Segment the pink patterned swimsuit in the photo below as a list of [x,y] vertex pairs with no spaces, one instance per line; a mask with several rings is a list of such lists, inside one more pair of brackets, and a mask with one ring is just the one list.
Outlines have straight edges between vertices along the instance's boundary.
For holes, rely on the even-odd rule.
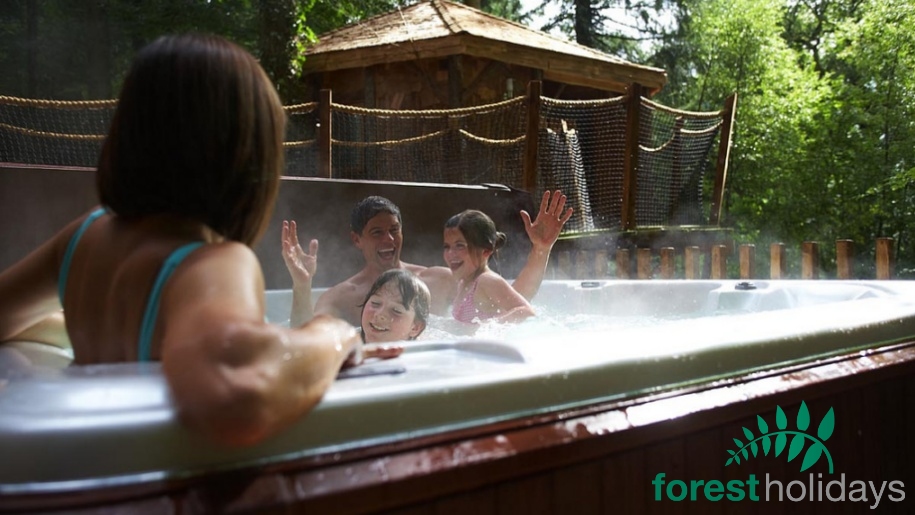
[[[476,320],[483,320],[495,317],[477,310],[474,301],[474,297],[481,274],[475,278],[473,283],[468,291],[463,298],[455,302],[452,308],[452,314],[455,320],[466,323],[472,323]],[[463,280],[459,288],[463,285]]]

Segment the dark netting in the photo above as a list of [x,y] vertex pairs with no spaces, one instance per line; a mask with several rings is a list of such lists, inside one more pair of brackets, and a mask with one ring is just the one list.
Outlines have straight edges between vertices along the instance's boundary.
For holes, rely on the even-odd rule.
[[0,162],[87,167],[95,166],[116,105],[116,101],[68,102],[17,99],[10,97],[0,97]]
[[286,135],[284,144],[285,154],[285,174],[290,176],[313,177],[318,176],[318,151],[316,141],[319,122],[317,103],[312,101],[311,103],[296,105],[286,107],[287,119]]
[[671,225],[694,225],[707,223],[708,204],[703,204],[703,182],[713,175],[709,157],[712,146],[716,141],[723,121],[722,113],[702,113],[673,110],[643,98],[641,102],[639,141],[640,147],[637,175],[636,204],[636,226]]
[[[28,99],[0,96],[0,162],[39,165],[87,167],[96,167],[104,138],[107,134],[117,104],[117,100],[97,101],[57,101]],[[290,175],[307,176],[317,176],[316,147],[314,143],[317,123],[316,103],[287,107],[288,121],[286,141],[286,173]]]
[[[333,178],[466,184],[499,183],[522,189],[528,110],[525,96],[494,104],[453,110],[399,111],[362,108],[332,104],[332,174]],[[535,196],[547,189],[562,189],[576,213],[566,227],[566,233],[620,228],[622,217],[627,111],[625,96],[607,100],[567,101],[541,97]],[[636,176],[635,227],[707,224],[708,203],[707,184],[714,163],[709,159],[722,125],[722,114],[686,112],[667,108],[643,98],[640,105],[639,154]],[[69,102],[28,100],[0,96],[0,162],[94,167],[117,101]],[[313,177],[319,175],[319,104],[311,103],[287,107],[286,175]]]
[[526,124],[526,107],[524,97],[479,107],[449,110],[401,111],[359,108],[334,104],[332,111],[332,165],[334,178],[388,180],[466,184],[499,183],[520,188],[524,147],[524,132]]
[[626,113],[624,98],[590,101],[564,101],[542,97],[541,102],[541,126],[538,156],[538,187],[552,189],[559,188],[569,196],[569,204],[577,210],[568,227],[569,232],[620,227],[622,214]]

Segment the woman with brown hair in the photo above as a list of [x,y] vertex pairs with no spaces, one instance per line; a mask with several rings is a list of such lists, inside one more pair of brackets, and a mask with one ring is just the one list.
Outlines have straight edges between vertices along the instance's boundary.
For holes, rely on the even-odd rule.
[[181,419],[190,427],[223,442],[241,445],[254,443],[290,424],[318,403],[344,361],[360,345],[358,332],[343,321],[321,315],[301,327],[288,329],[265,323],[264,278],[251,247],[261,236],[273,210],[283,163],[284,112],[276,91],[257,61],[244,49],[220,37],[194,34],[162,37],[141,51],[128,74],[98,165],[97,187],[102,207],[64,227],[58,234],[0,275],[0,342],[9,341],[63,310],[76,364],[159,360]]

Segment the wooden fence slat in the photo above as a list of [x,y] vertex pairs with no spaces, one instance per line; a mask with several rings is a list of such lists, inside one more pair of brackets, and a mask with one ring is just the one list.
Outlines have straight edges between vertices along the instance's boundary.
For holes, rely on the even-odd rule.
[[575,270],[575,274],[574,278],[579,279],[585,279],[593,277],[593,272],[591,265],[593,262],[593,258],[591,255],[591,251],[585,250],[579,250],[576,255]]
[[711,250],[711,264],[710,279],[727,279],[727,265],[726,261],[727,245],[714,245]]
[[652,256],[650,248],[637,248],[637,279],[651,279],[653,276],[651,258]]
[[617,249],[616,256],[616,261],[617,269],[616,274],[618,279],[629,279],[631,266],[630,255],[629,249]]
[[701,279],[700,266],[700,248],[697,246],[689,246],[684,249],[684,275],[685,279]]
[[784,243],[776,242],[771,244],[770,245],[770,278],[774,280],[782,279],[786,278],[787,274],[786,247]]
[[802,279],[819,279],[819,243],[814,241],[806,241],[802,243],[802,252],[801,275]]
[[839,279],[852,279],[854,272],[854,242],[851,240],[836,240],[836,264],[837,268],[836,277]]
[[[652,279],[656,274],[663,279],[674,279],[677,275],[677,248],[668,246],[659,250],[659,267],[656,273],[651,248],[647,247],[636,248],[636,261],[633,268],[630,248],[616,248],[616,279],[630,279],[634,276],[639,279]],[[550,268],[551,276],[557,279],[609,278],[609,252],[605,249],[580,249],[576,251],[564,250],[557,253],[557,266]],[[700,258],[703,254],[700,246],[688,246],[684,248],[683,263],[683,279],[700,280],[706,273],[710,279],[724,280],[728,278],[727,258],[729,251],[729,245],[719,244],[711,246],[705,262],[706,272],[701,271]],[[876,243],[876,280],[895,279],[894,238],[877,238]],[[839,239],[836,243],[836,279],[850,280],[855,278],[855,248],[853,240]],[[815,241],[804,241],[801,246],[801,268],[800,279],[820,279],[820,254],[819,243]],[[780,242],[770,243],[770,279],[775,280],[787,279],[786,245]],[[739,249],[739,277],[743,280],[756,279],[756,244],[740,244]]]
[[662,279],[673,279],[675,276],[675,262],[676,252],[674,247],[663,247],[660,251],[660,275]]
[[894,238],[878,238],[876,242],[876,278],[879,280],[886,280],[893,279],[895,275]]
[[562,251],[558,253],[557,258],[560,275],[563,279],[570,279],[573,277],[573,273],[571,259],[571,255],[570,251]]
[[608,252],[605,250],[599,250],[595,252],[594,260],[595,259],[594,267],[595,271],[595,278],[606,278],[609,272],[608,259]]
[[755,278],[755,245],[751,244],[742,244],[739,249],[740,269],[740,279],[751,279]]

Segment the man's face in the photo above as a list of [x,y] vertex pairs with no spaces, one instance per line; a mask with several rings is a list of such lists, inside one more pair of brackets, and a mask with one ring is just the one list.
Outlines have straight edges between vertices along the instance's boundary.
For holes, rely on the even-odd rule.
[[403,239],[400,223],[395,215],[383,212],[370,219],[363,229],[362,235],[351,232],[352,241],[362,252],[367,265],[374,265],[382,271],[400,267],[400,256]]

